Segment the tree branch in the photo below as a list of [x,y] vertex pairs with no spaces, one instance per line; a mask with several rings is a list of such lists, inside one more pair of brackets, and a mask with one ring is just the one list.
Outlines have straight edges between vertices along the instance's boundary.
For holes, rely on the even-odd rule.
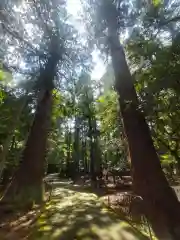
[[38,50],[30,43],[23,38],[16,32],[12,31],[3,23],[1,23],[4,30],[8,32],[12,37],[20,41],[21,42],[22,42],[30,48],[33,52],[39,56],[45,55]]
[[43,24],[44,25],[47,32],[50,38],[51,38],[52,33],[49,28],[47,24],[47,19],[45,24],[45,21],[42,16],[40,11],[39,10],[37,6],[37,4],[35,0],[33,0],[33,4],[35,8],[39,18],[40,18]]
[[165,22],[160,23],[160,26],[163,26],[168,24],[172,22],[176,22],[180,21],[180,16],[176,16],[176,17],[163,21]]

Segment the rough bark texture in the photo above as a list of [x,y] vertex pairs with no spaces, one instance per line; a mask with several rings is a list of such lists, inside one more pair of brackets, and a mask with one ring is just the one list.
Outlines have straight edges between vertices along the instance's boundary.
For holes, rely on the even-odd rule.
[[82,142],[82,157],[84,165],[84,173],[88,173],[89,172],[88,165],[87,153],[85,152],[87,151],[86,147],[87,149],[86,144],[86,140],[85,140],[83,141]]
[[75,130],[74,135],[73,150],[73,158],[74,174],[74,180],[78,178],[79,172],[79,167],[80,153],[79,148],[80,138],[79,133],[80,135],[79,123],[79,119],[76,115],[75,122]]
[[66,141],[67,145],[67,151],[66,166],[66,170],[67,176],[73,178],[73,170],[71,164],[71,157],[72,159],[71,152],[71,146],[72,138],[71,133],[69,130],[67,133],[67,143]]
[[55,52],[50,55],[44,68],[41,70],[39,79],[37,83],[37,88],[39,84],[40,91],[34,120],[31,128],[29,134],[22,156],[22,161],[13,179],[11,184],[3,198],[4,201],[15,201],[21,205],[32,204],[35,202],[38,203],[42,202],[44,195],[44,188],[43,179],[45,171],[45,162],[46,150],[47,138],[50,125],[52,101],[52,90],[54,87],[53,80],[55,75],[57,63],[58,63],[60,56]]
[[23,204],[33,202],[39,203],[43,200],[44,192],[43,179],[44,177],[45,161],[47,138],[50,122],[51,107],[52,103],[52,96],[51,91],[42,91],[39,99],[35,116],[32,127],[27,140],[26,145],[23,152],[22,158],[22,162],[19,168],[16,173],[11,186],[10,187],[8,195],[15,199],[13,200]]
[[98,138],[99,133],[97,127],[97,121],[98,120],[94,119],[94,134],[95,132],[94,137],[94,150],[95,154],[94,152],[95,160],[95,171],[96,177],[101,178],[102,178],[102,159],[101,154],[102,156],[101,150],[99,144],[99,136]]
[[180,239],[180,233],[178,228],[180,227],[180,208],[178,200],[173,191],[170,187],[163,173],[158,156],[154,147],[149,129],[144,117],[139,108],[135,88],[134,90],[133,82],[125,57],[124,52],[120,44],[118,35],[116,30],[116,26],[113,25],[113,21],[109,21],[109,44],[111,51],[113,67],[115,73],[116,89],[119,94],[119,102],[121,109],[121,113],[128,142],[133,172],[134,189],[137,194],[142,196],[144,200],[143,209],[148,217],[157,236],[161,239]]
[[92,139],[90,141],[90,169],[91,179],[92,181],[96,181],[95,170],[95,164],[94,160],[95,162],[94,155],[94,143]]

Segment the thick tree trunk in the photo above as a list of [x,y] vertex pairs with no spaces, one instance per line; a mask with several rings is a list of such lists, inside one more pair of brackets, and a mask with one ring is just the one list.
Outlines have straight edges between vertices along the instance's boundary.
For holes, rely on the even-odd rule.
[[45,171],[45,162],[47,139],[49,128],[51,116],[52,100],[52,91],[54,88],[54,84],[53,80],[55,76],[56,72],[56,68],[59,61],[61,57],[58,50],[58,46],[55,44],[57,40],[52,37],[49,57],[43,69],[41,69],[39,78],[36,87],[40,89],[38,102],[34,120],[24,149],[22,157],[22,161],[14,177],[11,185],[7,191],[3,199],[5,202],[9,195],[12,200],[17,201],[22,204],[29,202],[33,203],[34,202],[38,203],[42,202],[44,195],[44,188],[43,179]]
[[114,22],[109,20],[108,22],[109,34],[109,44],[111,51],[113,67],[114,68],[116,84],[116,89],[119,94],[119,102],[121,109],[121,113],[128,142],[133,172],[134,189],[137,194],[141,196],[144,200],[143,210],[144,210],[150,221],[155,232],[160,239],[180,239],[180,233],[178,228],[180,227],[180,208],[179,203],[172,189],[170,188],[161,168],[160,161],[155,150],[149,129],[144,117],[139,108],[137,97],[132,78],[126,62],[124,51],[120,44],[119,39]]
[[50,125],[50,121],[52,102],[52,96],[51,91],[45,90],[47,91],[41,91],[39,99],[34,120],[23,153],[22,158],[22,162],[19,168],[16,173],[11,185],[6,194],[5,199],[9,197],[13,200],[26,205],[26,203],[34,202],[39,203],[43,200],[44,194],[44,189],[43,182],[45,165],[45,161],[47,138],[48,132]]

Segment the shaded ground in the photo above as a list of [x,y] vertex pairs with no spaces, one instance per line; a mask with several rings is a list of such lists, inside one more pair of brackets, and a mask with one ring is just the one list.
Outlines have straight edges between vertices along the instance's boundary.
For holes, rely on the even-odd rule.
[[[76,186],[73,186],[66,182],[54,183],[51,201],[46,205],[40,215],[35,222],[26,226],[24,230],[23,234],[19,234],[20,230],[15,232],[13,237],[13,231],[7,233],[3,227],[0,233],[0,239],[14,239],[50,240],[120,240],[144,240],[148,238],[144,236],[139,232],[138,232],[125,222],[120,220],[119,216],[106,209],[103,204],[95,194],[89,192],[84,188]],[[18,224],[20,228],[22,224]]]
[[33,226],[35,223],[37,219],[40,214],[40,207],[36,207],[30,211],[19,212],[14,209],[14,211],[9,211],[9,210],[4,212],[2,217],[2,214],[0,214],[1,223],[0,221],[0,239],[3,240],[8,240],[29,239],[27,238],[30,232],[30,226]]

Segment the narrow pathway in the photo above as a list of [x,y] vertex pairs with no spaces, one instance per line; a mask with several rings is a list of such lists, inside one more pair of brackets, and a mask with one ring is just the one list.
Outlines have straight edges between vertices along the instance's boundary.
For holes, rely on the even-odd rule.
[[111,212],[104,207],[102,203],[95,194],[86,191],[80,187],[71,185],[67,183],[55,183],[50,203],[47,204],[44,210],[38,219],[28,239],[36,240],[140,240],[147,240],[148,238],[135,231],[133,228],[123,221],[121,221],[117,215]]

